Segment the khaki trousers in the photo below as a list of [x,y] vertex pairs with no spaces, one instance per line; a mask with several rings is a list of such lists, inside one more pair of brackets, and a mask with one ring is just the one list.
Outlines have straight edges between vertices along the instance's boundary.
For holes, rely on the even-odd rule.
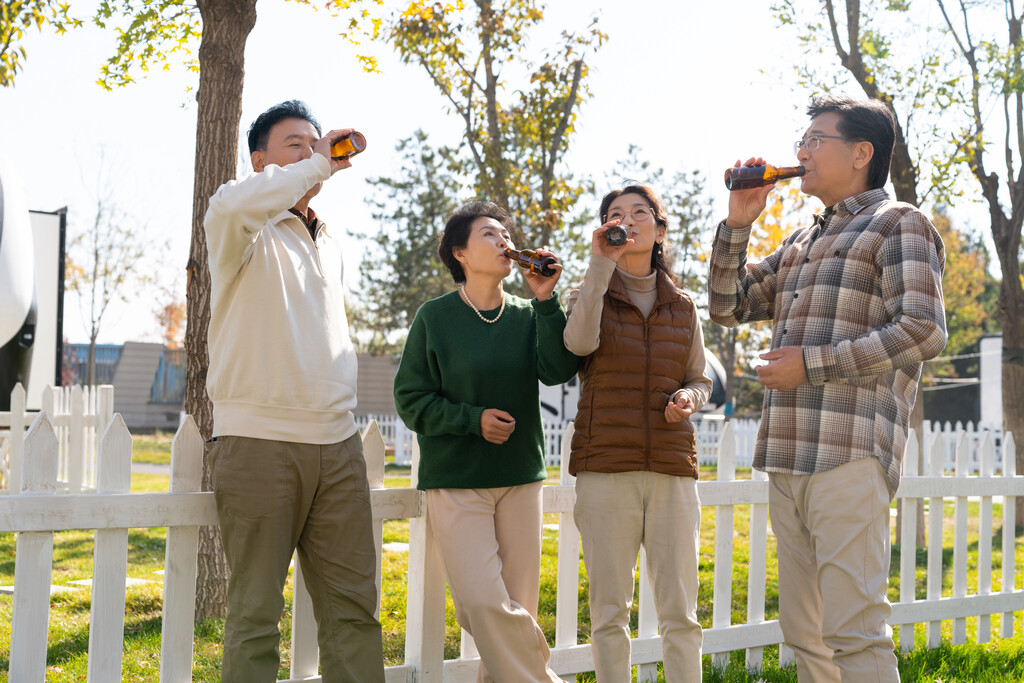
[[886,622],[892,610],[887,599],[889,556],[886,550],[886,537],[889,532],[890,502],[884,471],[876,458],[868,457],[816,474],[800,475],[769,472],[769,510],[772,529],[777,538],[779,571],[780,622],[786,642],[795,652],[800,682],[898,682],[899,678],[891,631]]
[[445,569],[459,624],[473,636],[482,660],[477,679],[481,682],[515,683],[524,682],[560,683],[560,679],[547,667],[551,652],[536,619],[538,602],[541,547],[542,482],[517,486],[482,489],[431,489],[426,492],[427,518]]
[[359,434],[342,442],[328,445],[300,444],[232,436],[220,437],[210,444],[213,487],[230,575],[222,673],[224,683],[262,683],[276,680],[279,666],[279,621],[284,607],[283,590],[292,553],[298,551],[318,627],[322,680],[326,683],[382,683],[384,679],[381,627],[374,615],[379,600],[375,584],[376,561],[368,485]]
[[631,679],[629,622],[638,556],[641,546],[646,551],[648,574],[656,604],[662,642],[665,679],[668,683],[700,681],[702,676],[702,629],[696,618],[700,505],[695,479],[649,472],[602,473],[580,472],[576,482],[575,522],[580,532],[585,564],[589,580],[589,599],[591,615],[591,643],[598,683],[628,683]]

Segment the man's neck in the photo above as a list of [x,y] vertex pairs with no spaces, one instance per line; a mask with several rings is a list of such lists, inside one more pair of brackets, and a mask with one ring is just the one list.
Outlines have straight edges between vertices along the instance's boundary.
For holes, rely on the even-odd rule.
[[845,188],[841,188],[825,193],[818,194],[817,197],[827,207],[832,207],[842,201],[858,195],[871,189],[866,183],[858,183]]

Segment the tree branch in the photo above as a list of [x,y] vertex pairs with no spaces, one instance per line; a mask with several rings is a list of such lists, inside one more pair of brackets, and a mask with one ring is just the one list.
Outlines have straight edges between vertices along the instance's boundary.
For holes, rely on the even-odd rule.
[[440,89],[442,93],[452,104],[457,112],[464,119],[466,126],[466,140],[475,162],[479,168],[483,168],[484,163],[472,139],[472,109],[471,105],[473,85],[476,83],[475,78],[471,80],[466,108],[462,107],[455,98],[449,87],[445,84],[431,67],[429,62],[424,55],[417,53],[417,58],[436,86]]
[[846,68],[849,57],[848,53],[844,50],[841,44],[836,20],[832,0],[825,0],[825,4],[835,48],[842,64]]
[[[988,174],[985,169],[983,154],[983,135],[984,127],[980,104],[980,77],[975,48],[971,39],[967,11],[964,1],[960,0],[960,6],[964,24],[964,38],[961,37],[952,22],[942,0],[936,0],[950,33],[968,64],[971,75],[971,100],[974,131],[972,137],[974,143],[970,151],[969,166],[982,187],[983,194],[990,205],[990,211],[996,211],[999,205],[998,192],[998,178],[993,174]],[[997,230],[997,222],[993,221],[993,231]]]
[[567,129],[573,108],[574,108],[582,75],[583,59],[578,59],[575,64],[572,84],[563,108],[562,115],[554,134],[550,149],[550,155],[546,168],[549,172],[553,172],[554,165],[558,156],[558,149],[565,134]]

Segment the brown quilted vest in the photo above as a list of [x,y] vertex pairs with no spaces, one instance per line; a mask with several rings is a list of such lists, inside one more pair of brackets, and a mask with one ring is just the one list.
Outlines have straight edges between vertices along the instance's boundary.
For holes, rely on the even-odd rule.
[[582,386],[571,444],[570,473],[585,471],[604,472],[651,471],[665,474],[697,478],[699,470],[696,455],[693,426],[689,420],[673,424],[666,423],[664,411],[670,396],[682,387],[691,339],[690,329],[695,311],[693,300],[676,288],[669,278],[658,271],[656,302],[646,321],[632,303],[618,272],[614,273],[604,298],[599,348],[583,359],[579,373]]

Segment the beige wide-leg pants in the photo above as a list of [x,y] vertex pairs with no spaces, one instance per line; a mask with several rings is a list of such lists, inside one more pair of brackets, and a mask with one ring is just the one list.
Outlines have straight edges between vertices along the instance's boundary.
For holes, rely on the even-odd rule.
[[519,486],[482,489],[431,489],[426,492],[427,518],[445,569],[459,624],[473,637],[482,659],[477,680],[482,683],[560,683],[560,679],[547,666],[550,656],[549,646],[536,620],[539,595],[542,506],[542,481]]
[[602,473],[580,472],[576,482],[575,522],[581,534],[583,554],[590,584],[589,591],[592,649],[598,683],[628,683],[631,679],[629,618],[633,595],[635,570],[641,545],[646,552],[648,573],[656,604],[662,642],[665,679],[669,683],[688,683],[702,680],[702,629],[696,618],[700,508],[695,479],[649,472]]
[[899,677],[891,632],[886,620],[892,611],[887,598],[889,556],[886,550],[886,536],[889,532],[890,502],[885,475],[877,458],[868,457],[819,473],[800,475],[769,472],[769,511],[772,528],[777,538],[779,573],[780,623],[787,643],[794,651],[801,683],[856,682],[899,682]]

